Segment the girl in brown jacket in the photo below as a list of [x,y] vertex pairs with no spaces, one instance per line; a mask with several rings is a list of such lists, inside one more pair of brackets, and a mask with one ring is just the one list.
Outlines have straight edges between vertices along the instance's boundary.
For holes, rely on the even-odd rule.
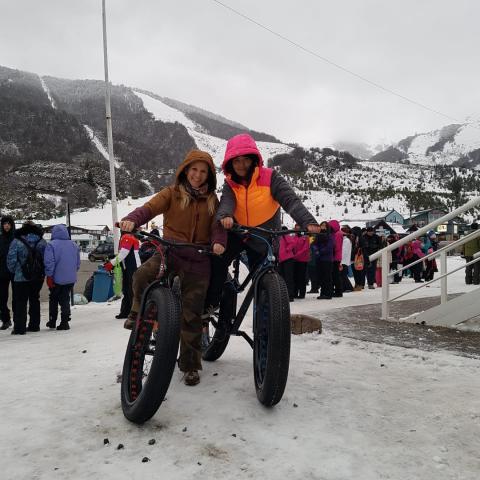
[[[163,235],[165,239],[180,242],[194,243],[203,246],[211,245],[214,253],[223,254],[226,242],[226,233],[215,219],[218,202],[215,192],[216,186],[216,173],[212,158],[207,152],[192,150],[177,169],[175,183],[163,189],[149,201],[126,216],[120,223],[120,229],[129,232],[146,223],[158,215],[163,214]],[[186,385],[197,385],[200,380],[198,371],[202,369],[201,358],[202,312],[210,274],[210,258],[189,248],[170,249],[169,258],[169,268],[181,278],[182,312],[179,366],[181,371],[185,372],[184,381]],[[155,254],[136,271],[133,278],[133,302],[131,311],[125,323],[125,328],[133,328],[139,311],[142,294],[147,285],[156,279],[161,261],[161,255]]]

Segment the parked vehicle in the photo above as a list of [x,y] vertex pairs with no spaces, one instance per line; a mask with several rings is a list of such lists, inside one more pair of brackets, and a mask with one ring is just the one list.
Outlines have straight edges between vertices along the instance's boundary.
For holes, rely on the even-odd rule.
[[88,258],[91,262],[101,261],[102,262],[106,262],[110,259],[115,257],[114,248],[113,243],[101,243],[93,250],[89,253]]

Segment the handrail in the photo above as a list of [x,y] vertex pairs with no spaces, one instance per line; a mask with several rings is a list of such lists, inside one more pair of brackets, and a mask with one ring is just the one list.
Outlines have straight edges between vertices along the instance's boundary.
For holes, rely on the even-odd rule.
[[389,245],[383,249],[371,255],[369,258],[371,261],[378,259],[383,251],[391,251],[426,233],[430,230],[447,221],[470,209],[480,205],[480,197],[476,197],[460,207],[438,219],[410,234],[394,243]]
[[402,271],[410,268],[410,267],[426,260],[440,256],[444,252],[449,251],[454,249],[458,246],[467,243],[471,240],[480,236],[480,230],[476,230],[448,245],[429,254],[424,256],[413,262],[406,265],[399,269],[392,272],[388,272],[388,276],[393,276],[398,273]]
[[463,269],[467,266],[474,264],[480,261],[480,255],[464,265],[457,268],[446,273],[443,273],[437,277],[432,280],[423,283],[417,287],[414,288],[395,297],[389,299],[389,301],[393,301],[398,299],[411,293],[419,289],[427,286],[437,281],[442,279],[451,274]]
[[[480,205],[480,197],[475,197],[460,207],[401,239],[389,245],[369,256],[369,261],[374,261],[381,257],[382,277],[382,319],[388,319],[389,311],[389,278],[390,274],[389,270],[388,253],[425,234],[430,230],[468,210]],[[447,263],[446,252],[477,237],[480,233],[472,232],[470,234],[445,247],[403,267],[393,274],[397,273],[423,261],[426,259],[440,256],[441,271],[442,275],[437,279],[441,279],[441,304],[448,302],[447,291],[447,275],[454,272],[447,272]],[[425,286],[424,282],[420,287],[416,288],[412,291],[416,290]],[[466,265],[454,270],[455,272]],[[406,292],[403,296],[412,292]],[[476,264],[476,261],[471,262]]]

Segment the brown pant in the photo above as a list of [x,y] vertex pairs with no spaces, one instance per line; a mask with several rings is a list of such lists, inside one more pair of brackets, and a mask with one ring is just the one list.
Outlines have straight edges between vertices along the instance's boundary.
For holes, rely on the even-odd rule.
[[[183,271],[175,271],[175,274],[179,276],[181,283],[181,300],[182,304],[181,325],[179,367],[181,371],[185,372],[202,369],[201,360],[201,346],[202,324],[201,316],[208,287],[208,279],[201,275]],[[161,262],[161,255],[155,254],[137,270],[133,276],[133,298],[132,311],[139,312],[142,295],[147,286],[157,278]]]

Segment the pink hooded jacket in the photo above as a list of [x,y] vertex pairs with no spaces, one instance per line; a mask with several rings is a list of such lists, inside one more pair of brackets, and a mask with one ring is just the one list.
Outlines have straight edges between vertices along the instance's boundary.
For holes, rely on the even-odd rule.
[[263,166],[263,159],[254,139],[250,135],[246,134],[240,134],[235,136],[228,140],[224,157],[224,160],[222,164],[222,169],[225,173],[225,168],[228,162],[232,159],[236,157],[244,155],[253,154],[258,157],[258,165],[261,169]]
[[295,261],[307,263],[310,259],[310,247],[309,238],[305,236],[294,236],[295,242],[294,252],[295,251],[294,257]]
[[331,229],[334,241],[334,248],[333,253],[334,261],[342,262],[343,233],[341,231],[339,222],[336,220],[330,220],[328,223]]
[[413,254],[418,256],[418,258],[423,258],[425,255],[422,250],[421,246],[421,242],[418,240],[414,240],[411,244]]
[[279,248],[279,261],[280,263],[290,259],[294,258],[294,250],[296,243],[296,238],[289,235],[281,236]]

